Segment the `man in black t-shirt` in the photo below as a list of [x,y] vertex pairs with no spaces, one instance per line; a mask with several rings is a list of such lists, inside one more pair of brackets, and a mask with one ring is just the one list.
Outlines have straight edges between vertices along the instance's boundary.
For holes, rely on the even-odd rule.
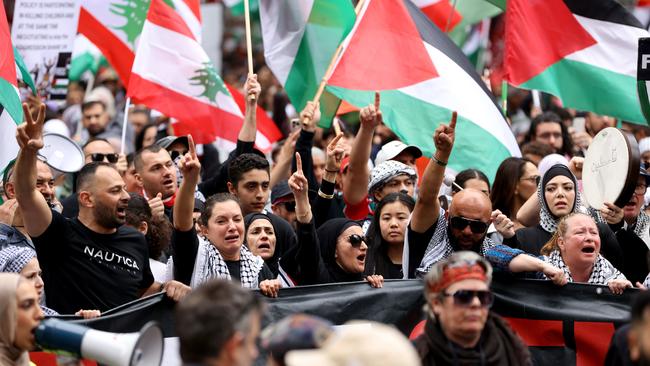
[[25,218],[25,228],[33,240],[43,272],[48,306],[61,313],[72,313],[80,308],[98,309],[104,311],[146,295],[165,289],[169,297],[178,300],[190,291],[189,287],[175,281],[163,284],[155,283],[149,267],[147,245],[143,236],[133,229],[123,226],[129,195],[125,189],[125,183],[115,167],[105,162],[94,162],[87,165],[79,172],[77,180],[79,208],[79,216],[74,219],[67,219],[50,209],[42,195],[35,187],[37,151],[43,146],[42,130],[45,111],[44,104],[40,105],[37,120],[32,119],[25,103],[24,107],[26,123],[18,127],[17,138],[20,149],[15,168],[16,197]]

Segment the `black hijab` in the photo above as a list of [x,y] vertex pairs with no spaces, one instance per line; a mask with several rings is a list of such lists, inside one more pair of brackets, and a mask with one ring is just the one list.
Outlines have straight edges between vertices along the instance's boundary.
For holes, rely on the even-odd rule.
[[344,282],[359,281],[363,279],[363,273],[349,273],[342,269],[336,261],[336,247],[338,238],[347,228],[354,226],[362,227],[358,222],[345,218],[335,218],[327,221],[317,229],[317,234],[319,241],[322,259],[329,276],[328,282]]
[[[278,235],[278,231],[272,219],[265,213],[253,213],[246,215],[244,220],[245,226],[245,233],[244,237],[247,238],[248,231],[251,224],[255,221],[259,219],[263,219],[269,221],[273,227],[273,230],[276,237],[276,241],[273,256],[265,261],[266,264],[275,276],[279,275],[278,274],[279,262],[281,254],[278,246],[280,239]],[[248,243],[245,244],[248,246]]]

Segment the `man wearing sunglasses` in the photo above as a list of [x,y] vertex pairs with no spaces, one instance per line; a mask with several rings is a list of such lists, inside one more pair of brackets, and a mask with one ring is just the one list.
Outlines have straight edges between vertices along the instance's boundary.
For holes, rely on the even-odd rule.
[[474,252],[460,251],[435,264],[425,278],[424,295],[427,302],[427,318],[424,331],[414,342],[424,365],[480,364],[531,365],[531,357],[528,348],[522,341],[499,316],[490,312],[494,297],[489,287],[492,279],[492,267],[486,260]]

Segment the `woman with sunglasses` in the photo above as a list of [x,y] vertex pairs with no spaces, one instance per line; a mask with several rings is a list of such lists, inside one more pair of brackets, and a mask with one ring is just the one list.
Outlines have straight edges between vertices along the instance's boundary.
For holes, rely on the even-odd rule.
[[489,310],[494,298],[489,288],[492,276],[492,268],[488,262],[476,253],[467,251],[460,251],[435,264],[425,278],[424,295],[427,302],[426,308],[428,316],[425,325],[424,331],[414,342],[424,365],[531,365],[532,361],[528,348],[503,319]]
[[402,256],[407,227],[410,215],[413,210],[415,202],[409,195],[401,192],[389,194],[382,199],[375,208],[372,224],[369,230],[369,244],[368,256],[366,262],[366,273],[371,274],[378,274],[388,279],[403,279],[402,264]]
[[511,157],[504,160],[500,165],[496,173],[490,197],[493,209],[498,210],[509,218],[515,224],[514,229],[517,230],[525,227],[515,217],[520,208],[536,191],[540,178],[539,172],[536,166],[531,162],[525,159],[516,157]]
[[[565,216],[575,212],[589,213],[589,209],[583,206],[580,193],[577,189],[577,179],[566,165],[555,164],[543,176],[537,190],[537,196],[531,196],[529,201],[535,199],[540,202],[540,221],[538,225],[521,229],[516,232],[519,248],[533,255],[540,255],[540,251],[557,230],[559,221]],[[616,268],[623,268],[623,256],[618,242],[614,233],[606,223],[597,223],[602,253]],[[613,212],[617,210],[618,214],[610,214],[614,216],[620,214],[620,222],[623,217],[623,210],[608,204],[607,208]],[[594,210],[594,216],[598,217],[599,215]]]
[[297,170],[290,178],[288,183],[295,197],[298,238],[298,246],[295,252],[295,262],[297,266],[295,275],[296,282],[300,285],[359,281],[366,280],[374,287],[382,287],[384,278],[380,275],[365,276],[364,272],[368,250],[368,245],[361,226],[358,222],[345,218],[337,218],[328,220],[316,231],[308,195],[308,182],[303,173],[300,155],[296,153],[296,162]]

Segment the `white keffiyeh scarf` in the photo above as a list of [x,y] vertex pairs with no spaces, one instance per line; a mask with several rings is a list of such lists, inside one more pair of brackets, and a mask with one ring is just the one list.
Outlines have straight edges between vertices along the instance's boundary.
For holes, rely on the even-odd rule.
[[[211,279],[221,279],[232,280],[226,263],[216,247],[207,240],[199,236],[199,244],[193,272],[190,287],[195,288]],[[247,288],[256,289],[259,287],[258,278],[259,273],[263,267],[265,261],[259,256],[254,256],[245,245],[242,245],[240,251],[240,278],[241,286]],[[173,257],[168,262],[167,274],[173,274]]]
[[[606,285],[611,281],[617,279],[627,279],[624,275],[612,265],[609,261],[599,254],[595,262],[589,279],[587,282],[591,284]],[[569,268],[562,259],[561,254],[559,250],[553,250],[549,256],[543,256],[544,260],[556,267],[562,269],[568,282],[574,282]]]

